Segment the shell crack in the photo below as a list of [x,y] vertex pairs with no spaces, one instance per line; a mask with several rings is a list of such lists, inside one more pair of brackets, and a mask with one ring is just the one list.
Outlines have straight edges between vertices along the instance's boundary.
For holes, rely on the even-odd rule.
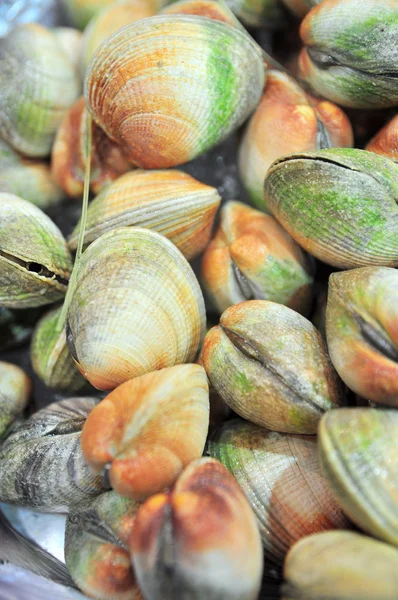
[[0,257],[4,258],[8,261],[12,263],[16,264],[22,267],[27,271],[42,278],[49,279],[53,281],[56,281],[62,285],[67,286],[68,284],[68,280],[53,272],[43,265],[37,262],[25,261],[15,256],[1,250],[0,251]]

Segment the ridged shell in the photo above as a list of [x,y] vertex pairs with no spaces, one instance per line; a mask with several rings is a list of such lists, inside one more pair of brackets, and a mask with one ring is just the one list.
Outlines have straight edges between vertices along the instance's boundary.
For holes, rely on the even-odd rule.
[[[75,197],[80,199],[83,193],[87,151],[88,113],[85,107],[83,96],[68,110],[57,132],[52,149],[52,173],[55,180],[68,196]],[[105,186],[131,168],[119,146],[108,137],[101,128],[92,122],[90,189],[97,194]]]
[[286,559],[284,573],[286,582],[282,589],[284,600],[317,600],[324,598],[331,600],[395,600],[397,596],[398,582],[398,551],[390,546],[354,532],[336,531],[313,535],[297,543],[291,550]]
[[350,271],[334,273],[330,276],[329,283],[326,329],[328,346],[331,359],[341,378],[354,392],[371,401],[398,407],[398,271],[387,267],[369,267]]
[[204,458],[193,462],[182,473],[171,492],[152,496],[138,511],[129,544],[138,581],[145,597],[154,600],[223,600],[257,600],[260,588],[263,565],[261,542],[253,513],[240,487],[227,470],[217,461],[211,458]]
[[8,428],[23,411],[27,405],[31,389],[31,380],[21,368],[16,365],[6,362],[0,360],[0,438],[5,434]]
[[53,403],[36,412],[10,435],[0,447],[0,501],[26,507],[45,512],[67,512],[70,507],[99,494],[104,490],[102,478],[94,475],[84,459],[80,447],[80,432],[89,413],[99,401],[93,398],[72,398]]
[[85,384],[85,380],[80,374],[74,361],[66,345],[66,334],[64,328],[57,332],[57,326],[61,311],[61,307],[51,311],[41,318],[37,325],[33,334],[30,351],[32,367],[36,374],[48,387],[66,390],[73,392],[79,389]]
[[329,0],[312,9],[301,24],[300,34],[305,47],[300,56],[299,65],[301,76],[322,96],[344,106],[359,108],[380,108],[398,105],[398,13],[396,0],[345,0],[341,1]]
[[[100,193],[89,205],[86,224],[84,242],[87,245],[104,233],[122,226],[135,226],[147,228],[158,232],[172,241],[189,261],[202,252],[209,242],[215,215],[221,200],[217,190],[198,181],[186,173],[174,170],[168,171],[153,171],[135,170],[120,177]],[[80,222],[69,237],[69,247],[74,250],[77,246]]]
[[115,2],[115,0],[61,0],[66,12],[68,18],[71,23],[79,29],[83,29],[94,16],[105,7],[109,6]]
[[65,241],[61,233],[48,216],[31,203],[11,194],[0,194],[0,305],[13,308],[24,308],[42,305],[53,302],[63,297],[72,267],[72,260]]
[[222,22],[195,16],[159,15],[132,24],[118,31],[97,50],[87,71],[85,82],[86,103],[94,118],[110,137],[121,145],[127,157],[136,165],[145,168],[167,168],[189,161],[219,143],[241,124],[255,108],[261,96],[265,76],[261,51],[247,34]]
[[279,71],[268,71],[267,83],[260,103],[246,128],[239,150],[239,170],[242,181],[254,205],[265,212],[269,212],[264,196],[264,180],[268,169],[274,161],[284,155],[296,152],[313,151],[334,146],[345,147],[353,145],[353,135],[350,123],[344,112],[335,105],[330,102],[309,98],[291,76]]
[[398,411],[391,409],[380,410],[367,408],[347,408],[332,411],[321,420],[319,431],[319,453],[322,469],[329,481],[332,492],[345,512],[360,528],[374,536],[398,547],[398,443]]
[[339,381],[328,356],[325,345],[319,333],[309,321],[294,311],[282,305],[266,301],[256,300],[241,303],[228,308],[221,317],[220,326],[212,328],[207,334],[204,342],[202,360],[211,383],[230,408],[244,418],[263,427],[282,432],[311,434],[316,433],[319,421],[324,411],[337,407],[342,401]]
[[398,165],[385,158],[363,150],[334,148],[314,153],[295,154],[278,159],[269,169],[265,182],[266,199],[273,214],[281,224],[302,247],[319,259],[336,267],[345,269],[366,266],[398,266]]
[[112,389],[127,380],[161,368],[194,361],[205,332],[205,307],[199,285],[189,264],[180,252],[169,240],[152,231],[136,228],[122,228],[107,233],[90,245],[84,253],[78,275],[76,289],[72,298],[67,319],[68,345],[84,376],[96,387],[103,389]]
[[89,503],[79,505],[72,510],[67,519],[65,533],[65,560],[68,570],[77,586],[86,594],[99,600],[142,600],[141,594],[136,583],[128,551],[126,548],[134,523],[139,504],[121,497],[111,490],[103,494]]
[[230,10],[226,4],[222,4],[216,0],[179,0],[168,5],[160,11],[160,14],[184,14],[201,16],[225,22],[233,26],[240,26],[239,22]]
[[209,450],[210,454],[222,462],[232,473],[245,493],[255,513],[267,556],[281,563],[285,554],[296,541],[312,533],[331,529],[347,527],[348,523],[338,505],[334,500],[328,486],[327,480],[321,475],[317,455],[317,445],[315,436],[285,435],[265,430],[250,423],[239,420],[226,422],[210,441]]
[[266,215],[239,202],[230,201],[222,208],[220,225],[214,237],[203,255],[201,273],[201,279],[208,296],[217,310],[221,313],[233,304],[252,299],[264,299],[284,304],[304,314],[309,312],[311,304],[311,266],[305,255],[273,217]]
[[397,163],[398,163],[398,114],[393,119],[386,124],[372,139],[367,145],[365,149],[390,159]]
[[33,23],[17,26],[7,37],[0,39],[0,80],[4,82],[0,89],[0,134],[16,149],[25,155],[35,157],[49,155],[54,135],[67,109],[75,100],[79,93],[79,82],[72,64],[59,45],[53,33],[40,25]]
[[112,391],[89,416],[82,433],[82,449],[84,457],[94,471],[101,472],[106,469],[107,477],[115,491],[124,496],[141,500],[172,485],[186,465],[202,456],[209,425],[209,394],[206,374],[202,366],[192,365],[179,365],[137,377],[122,384]]

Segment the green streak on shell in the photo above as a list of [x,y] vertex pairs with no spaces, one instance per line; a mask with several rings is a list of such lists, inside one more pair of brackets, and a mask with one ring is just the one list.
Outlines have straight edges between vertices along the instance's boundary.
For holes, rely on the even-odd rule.
[[239,387],[241,392],[245,394],[247,394],[253,391],[254,387],[253,383],[249,379],[244,371],[240,371],[242,372],[237,372],[234,376],[235,384]]
[[284,260],[283,261],[275,259],[271,260],[269,258],[260,273],[257,281],[261,283],[261,289],[264,290],[264,299],[283,304],[287,303],[301,286],[307,285],[312,283],[312,279],[298,261]]

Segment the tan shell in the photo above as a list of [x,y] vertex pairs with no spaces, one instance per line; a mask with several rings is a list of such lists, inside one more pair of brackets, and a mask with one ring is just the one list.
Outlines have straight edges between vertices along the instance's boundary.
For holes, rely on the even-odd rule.
[[28,401],[31,389],[31,380],[23,370],[18,366],[4,361],[0,361],[0,438],[5,434],[8,428],[13,422],[22,412],[26,406]]
[[205,332],[205,311],[203,297],[193,271],[179,250],[167,239],[155,232],[137,228],[121,228],[105,234],[91,244],[83,254],[76,285],[67,316],[67,334],[68,346],[82,373],[96,387],[102,389],[112,389],[127,380],[161,368],[194,361]]
[[393,119],[386,124],[370,141],[365,148],[367,150],[386,157],[398,163],[398,114]]
[[[177,170],[165,171],[153,171],[135,170],[120,177],[100,193],[90,204],[88,210],[84,242],[86,246],[104,233],[122,226],[138,226],[157,231],[172,241],[189,261],[202,252],[209,242],[215,215],[220,203],[221,199],[216,189],[201,183],[186,173]],[[69,239],[69,247],[76,250],[80,226],[79,222]]]

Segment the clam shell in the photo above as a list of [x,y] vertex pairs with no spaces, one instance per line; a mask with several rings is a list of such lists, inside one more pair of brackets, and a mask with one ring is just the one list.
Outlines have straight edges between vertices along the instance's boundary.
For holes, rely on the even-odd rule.
[[325,0],[282,0],[283,4],[290,10],[298,17],[300,18],[304,17],[311,8],[319,4]]
[[201,16],[225,22],[233,26],[240,26],[240,24],[235,17],[226,4],[222,4],[216,0],[179,0],[168,5],[160,11],[160,14],[187,14]]
[[360,528],[374,536],[398,547],[398,446],[397,442],[398,432],[398,411],[391,409],[380,410],[368,408],[346,409],[332,411],[321,420],[319,431],[319,453],[322,469],[330,484],[332,492],[344,511]]
[[30,351],[32,367],[36,374],[48,387],[66,390],[74,392],[83,387],[85,380],[80,374],[66,344],[66,338],[65,327],[60,332],[56,330],[61,311],[61,307],[52,310],[40,319],[33,334]]
[[291,433],[316,433],[323,412],[338,406],[342,400],[340,384],[326,351],[325,345],[319,333],[308,320],[292,310],[280,304],[259,300],[245,302],[232,306],[223,313],[220,320],[220,326],[212,328],[207,334],[204,342],[202,360],[211,383],[230,408],[247,420],[273,430]]
[[330,491],[327,480],[321,474],[317,456],[317,442],[314,436],[285,435],[268,431],[245,421],[235,420],[224,424],[210,441],[209,450],[211,455],[219,460],[231,471],[246,495],[255,513],[267,557],[281,563],[285,554],[296,541],[309,534],[331,529],[347,527],[348,523]]
[[225,0],[229,7],[244,24],[249,27],[263,27],[267,29],[278,29],[283,28],[286,24],[285,15],[278,0]]
[[105,234],[91,244],[83,254],[75,291],[72,298],[67,318],[68,345],[84,376],[96,387],[102,389],[112,389],[127,380],[161,368],[194,361],[205,332],[205,311],[203,297],[193,271],[179,250],[167,239],[152,231],[136,228],[121,228]]
[[346,269],[365,266],[398,266],[398,166],[390,160],[363,150],[333,148],[313,153],[303,153],[282,157],[270,167],[264,184],[268,204],[273,214],[281,224],[302,247],[319,259],[333,266]]
[[203,458],[191,463],[180,476],[171,492],[152,496],[138,511],[129,543],[137,579],[145,597],[154,600],[201,600],[205,598],[209,600],[256,600],[259,594],[263,565],[261,542],[253,513],[240,487],[227,470],[217,461],[211,458]]
[[8,428],[23,411],[27,405],[31,389],[31,380],[21,368],[16,365],[6,362],[0,360],[0,438],[6,433]]
[[264,197],[264,179],[269,168],[274,161],[284,155],[296,152],[313,151],[334,146],[345,147],[353,145],[353,135],[350,123],[344,112],[333,103],[311,99],[292,77],[283,72],[271,70],[267,75],[267,82],[261,101],[246,128],[239,151],[239,170],[242,181],[254,205],[265,212],[270,212]]
[[284,304],[302,313],[309,313],[311,301],[311,285],[312,281],[310,264],[302,250],[279,225],[275,219],[238,202],[230,201],[222,208],[220,225],[214,237],[203,255],[201,273],[201,279],[208,296],[220,314],[233,304],[252,299],[264,299]]
[[369,400],[398,407],[398,274],[396,270],[386,267],[369,267],[345,272],[334,273],[330,276],[329,283],[326,330],[329,351],[333,364],[346,385],[356,393]]
[[99,401],[93,398],[72,398],[54,403],[36,412],[5,439],[0,449],[0,501],[26,507],[45,512],[67,512],[69,507],[95,496],[104,491],[102,478],[94,475],[84,459],[80,447],[80,432],[89,413]]
[[0,39],[0,80],[8,83],[0,87],[0,133],[15,149],[28,156],[45,156],[50,153],[53,137],[67,109],[77,97],[79,92],[79,82],[72,64],[59,45],[53,33],[40,25],[33,23],[17,26],[7,37]]
[[370,141],[367,145],[365,149],[390,159],[397,163],[398,163],[398,114],[393,119],[386,124]]
[[342,531],[314,534],[298,542],[291,550],[286,559],[284,573],[286,582],[283,587],[283,600],[318,600],[323,597],[332,600],[390,600],[395,600],[398,587],[398,551],[390,546],[354,532]]
[[113,488],[121,495],[140,500],[160,491],[174,483],[184,467],[203,454],[209,423],[209,394],[206,374],[202,366],[192,365],[179,365],[137,377],[122,384],[110,393],[90,415],[84,426],[82,434],[82,452],[89,465],[97,472],[107,471],[107,477]]
[[72,260],[65,241],[61,233],[48,216],[31,203],[11,194],[0,193],[0,305],[13,308],[22,308],[38,306],[53,302],[61,298],[65,293],[67,284],[72,268]]
[[73,25],[79,29],[83,29],[96,14],[104,8],[113,4],[116,0],[61,0],[66,12],[68,19]]
[[132,530],[139,505],[131,500],[123,498],[111,490],[101,495],[90,502],[74,507],[67,518],[65,533],[65,561],[73,580],[84,593],[99,600],[142,600],[142,596],[136,583],[127,546],[128,540]]
[[[202,252],[209,242],[212,227],[221,199],[216,189],[201,183],[189,175],[180,171],[152,171],[136,170],[122,176],[101,192],[89,205],[86,224],[84,242],[87,245],[106,232],[122,226],[138,226],[157,231],[172,241],[189,261]],[[69,239],[69,247],[76,250],[80,228],[79,222]]]
[[195,16],[159,15],[131,24],[118,31],[97,50],[88,68],[85,80],[85,96],[87,105],[94,119],[112,139],[120,143],[127,157],[136,165],[145,168],[167,168],[189,161],[219,143],[241,124],[254,109],[260,98],[265,76],[261,51],[247,34],[222,22]]
[[76,71],[78,71],[81,52],[82,54],[83,39],[82,34],[79,30],[71,27],[57,27],[52,30],[58,42],[58,43],[73,65]]

